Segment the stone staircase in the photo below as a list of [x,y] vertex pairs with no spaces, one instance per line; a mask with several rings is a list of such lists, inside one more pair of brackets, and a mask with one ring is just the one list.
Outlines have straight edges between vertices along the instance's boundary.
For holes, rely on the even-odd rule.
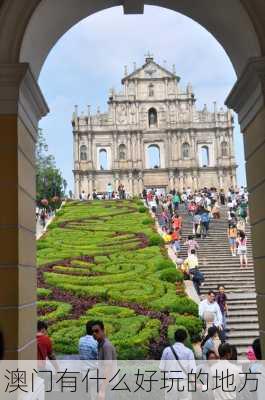
[[[209,237],[205,239],[197,239],[200,246],[198,253],[200,270],[204,273],[205,281],[201,289],[202,295],[206,295],[209,289],[216,291],[219,283],[225,286],[228,299],[228,304],[229,308],[227,326],[228,330],[227,337],[227,341],[231,344],[236,345],[240,358],[245,357],[246,349],[258,335],[258,320],[255,289],[251,234],[249,224],[247,227],[246,232],[248,240],[248,268],[240,269],[239,256],[235,257],[231,256],[227,235],[227,230],[226,209],[222,207],[220,220],[214,220],[210,225]],[[192,224],[191,219],[182,207],[179,212],[183,219],[183,224],[182,237],[184,242],[188,235],[192,233]],[[187,256],[187,247],[182,245],[182,250],[180,256],[183,258]]]

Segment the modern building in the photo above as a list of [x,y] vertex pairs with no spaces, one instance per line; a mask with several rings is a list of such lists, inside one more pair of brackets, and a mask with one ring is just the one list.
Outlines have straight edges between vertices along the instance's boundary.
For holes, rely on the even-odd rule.
[[74,142],[74,164],[75,196],[79,197],[80,193],[91,194],[94,189],[98,192],[105,192],[108,184],[111,183],[114,191],[118,188],[119,184],[123,184],[127,192],[134,195],[141,193],[144,188],[153,188],[169,190],[175,189],[182,190],[186,187],[196,189],[206,186],[226,189],[231,186],[236,187],[236,168],[233,139],[233,117],[230,110],[217,109],[216,102],[211,113],[206,106],[201,110],[196,109],[196,100],[191,83],[183,91],[179,85],[180,79],[176,74],[175,67],[170,71],[155,62],[152,56],[148,55],[143,66],[128,74],[127,67],[125,67],[125,75],[122,81],[123,89],[122,93],[116,93],[114,89],[110,90],[107,113],[102,113],[98,110],[97,115],[90,115],[90,107],[87,114],[79,115],[77,106],[72,119]]

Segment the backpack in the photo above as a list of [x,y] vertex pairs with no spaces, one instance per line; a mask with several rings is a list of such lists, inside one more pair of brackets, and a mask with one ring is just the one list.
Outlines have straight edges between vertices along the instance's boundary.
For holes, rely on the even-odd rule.
[[193,276],[193,280],[200,283],[203,282],[204,282],[205,278],[204,280],[204,277],[203,273],[198,270],[196,271],[195,272]]
[[204,222],[202,223],[207,222],[209,221],[209,218],[208,213],[203,213],[201,216],[201,222]]

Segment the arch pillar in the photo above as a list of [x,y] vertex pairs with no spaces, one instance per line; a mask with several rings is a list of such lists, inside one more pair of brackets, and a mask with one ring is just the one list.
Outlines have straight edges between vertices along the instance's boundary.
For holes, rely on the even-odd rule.
[[241,76],[232,90],[226,102],[227,105],[235,110],[238,114],[240,123],[244,138],[247,179],[249,192],[250,217],[252,229],[254,262],[260,331],[260,335],[262,343],[263,359],[265,355],[265,276],[264,272],[265,264],[265,250],[264,246],[265,226],[265,209],[264,205],[265,193],[265,87],[265,57],[250,59]]
[[48,108],[37,83],[27,63],[20,64],[0,64],[0,124],[1,128],[0,143],[0,183],[2,190],[2,194],[0,202],[2,211],[0,222],[0,241],[1,245],[0,260],[0,321],[5,321],[1,326],[5,342],[5,359],[32,359],[36,358],[36,249],[35,235],[36,231],[35,212],[35,198],[36,194],[35,179],[35,146],[37,139],[38,120],[47,114]]

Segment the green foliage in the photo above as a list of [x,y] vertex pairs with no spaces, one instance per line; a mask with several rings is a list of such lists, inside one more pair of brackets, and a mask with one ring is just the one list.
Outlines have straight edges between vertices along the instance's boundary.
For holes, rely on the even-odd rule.
[[203,323],[201,319],[197,317],[191,316],[184,316],[172,313],[171,315],[174,319],[175,323],[176,326],[180,326],[178,325],[184,326],[187,330],[190,336],[192,342],[197,342],[201,340],[201,336],[203,328]]
[[[177,323],[184,325],[183,320],[197,314],[197,305],[184,294],[184,290],[180,283],[180,295],[176,295],[176,281],[182,281],[182,274],[167,256],[161,236],[155,233],[151,218],[145,213],[139,211],[139,204],[128,200],[122,201],[68,202],[57,214],[54,221],[49,227],[47,233],[38,242],[38,266],[49,263],[54,265],[50,270],[43,273],[44,282],[51,288],[58,288],[69,295],[78,296],[87,299],[96,297],[100,302],[135,303],[155,311],[166,310],[184,318]],[[51,311],[42,316],[52,324],[50,330],[57,351],[64,353],[77,353],[78,339],[84,334],[85,324],[88,319],[101,319],[105,322],[108,335],[118,349],[119,357],[125,359],[147,357],[151,340],[158,339],[160,332],[160,324],[158,320],[139,315],[129,308],[113,306],[109,304],[100,304],[88,310],[86,314],[75,320],[57,321],[70,316],[70,305],[63,303],[55,304],[47,303],[41,306]],[[197,332],[192,332],[188,321],[187,325],[193,338]],[[72,261],[67,263],[59,263],[65,259]],[[87,262],[83,256],[89,257]]]
[[[49,200],[56,196],[61,197],[63,196],[67,186],[67,182],[63,178],[59,169],[56,168],[55,158],[51,155],[47,154],[48,148],[44,135],[41,129],[39,129],[38,134],[38,139],[36,149],[36,160],[37,172],[36,177],[37,199],[38,202],[44,198]],[[53,208],[57,208],[55,203],[49,203]]]
[[52,292],[52,290],[44,288],[37,288],[37,294],[38,298],[45,298],[50,296]]
[[41,320],[49,321],[53,321],[64,318],[65,317],[71,312],[72,307],[70,304],[56,301],[38,301],[37,303],[37,307],[39,310],[47,308],[47,309],[51,308],[55,310],[49,312],[42,316],[39,316],[38,319]]
[[152,246],[159,246],[163,244],[164,243],[162,237],[158,234],[152,234],[149,238],[149,245]]
[[141,213],[145,213],[149,210],[144,206],[142,206],[138,208],[138,211]]
[[176,268],[171,268],[173,267],[167,269],[163,269],[158,275],[161,280],[169,282],[174,283],[178,281],[183,281],[183,275],[181,271],[176,270]]
[[158,271],[171,268],[171,269],[173,268],[177,269],[176,268],[174,264],[171,260],[164,257],[157,257],[155,261],[155,267],[157,271]]
[[149,225],[153,224],[153,221],[151,217],[147,217],[149,218],[145,218],[142,222],[143,225]]
[[149,345],[151,340],[158,336],[160,327],[160,321],[151,319],[141,315],[136,315],[134,311],[123,307],[113,306],[109,306],[105,304],[99,304],[87,311],[86,315],[78,320],[71,320],[59,322],[55,324],[49,329],[54,345],[55,350],[61,353],[71,354],[78,352],[78,344],[79,338],[85,334],[85,326],[87,321],[92,320],[99,319],[103,321],[105,326],[106,334],[117,349],[119,359],[134,359],[147,357]]

